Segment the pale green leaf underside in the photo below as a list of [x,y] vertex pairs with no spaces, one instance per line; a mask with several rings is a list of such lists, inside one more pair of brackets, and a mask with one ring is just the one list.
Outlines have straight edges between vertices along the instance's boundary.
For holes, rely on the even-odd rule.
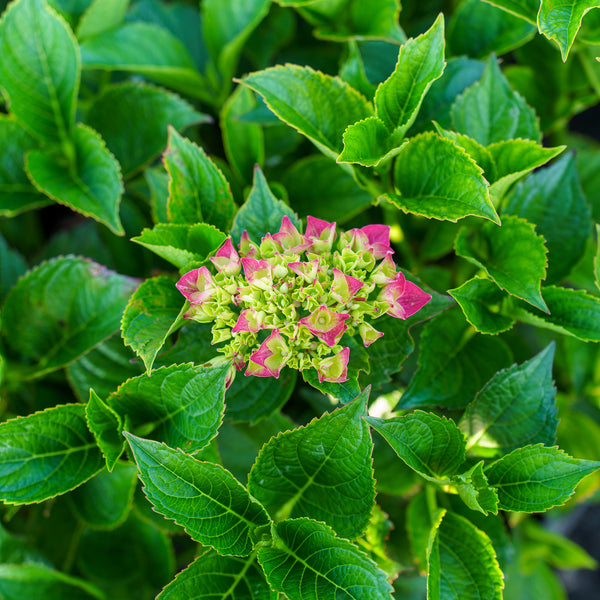
[[129,0],[93,0],[79,21],[76,32],[78,40],[80,40],[97,35],[117,27],[121,24],[125,16],[129,4]]
[[470,509],[478,511],[485,515],[490,513],[497,514],[498,510],[498,498],[496,490],[489,485],[483,470],[484,466],[484,462],[480,461],[467,471],[454,478],[453,483],[456,490],[463,501]]
[[84,405],[78,404],[61,405],[24,417],[19,417],[0,424],[0,499],[11,504],[21,504],[36,503],[66,492],[80,485],[101,469],[104,463],[101,453],[92,434],[87,427]]
[[248,556],[252,549],[251,533],[255,528],[269,524],[269,519],[263,508],[251,498],[246,490],[229,472],[219,465],[199,461],[179,450],[174,450],[160,443],[139,438],[129,433],[125,433],[130,444],[144,485],[144,492],[157,512],[181,525],[192,538],[204,545],[212,547],[223,555]]
[[88,426],[105,458],[108,470],[112,471],[117,461],[121,455],[124,449],[125,441],[121,434],[123,424],[119,415],[104,402],[93,389],[90,389],[89,400],[85,407],[86,418]]
[[282,521],[275,526],[276,538],[273,546],[259,549],[258,559],[265,573],[266,578],[273,589],[297,600],[329,600],[333,598],[348,600],[391,600],[392,589],[387,580],[386,574],[378,568],[374,562],[348,541],[337,537],[331,528],[324,524],[305,518]]

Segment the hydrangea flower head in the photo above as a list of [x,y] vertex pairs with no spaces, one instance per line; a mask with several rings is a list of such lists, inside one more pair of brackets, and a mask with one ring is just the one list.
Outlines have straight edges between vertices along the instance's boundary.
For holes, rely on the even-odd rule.
[[288,217],[283,217],[280,232],[265,235],[257,245],[244,231],[236,250],[231,238],[227,239],[211,258],[216,274],[204,266],[183,275],[176,286],[191,304],[184,317],[201,322],[212,322],[213,344],[222,344],[217,350],[231,360],[235,369],[259,377],[278,377],[285,366],[298,370],[315,369],[320,382],[346,382],[350,348],[344,345],[344,337],[358,335],[367,347],[384,335],[370,322],[385,314],[405,320],[430,301],[431,296],[406,279],[393,262],[388,226],[371,225],[341,233],[336,230],[336,224],[309,216],[304,234],[300,233]]

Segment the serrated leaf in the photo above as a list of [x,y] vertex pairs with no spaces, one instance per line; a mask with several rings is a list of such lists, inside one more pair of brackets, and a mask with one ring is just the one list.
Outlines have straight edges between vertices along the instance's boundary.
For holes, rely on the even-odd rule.
[[216,251],[226,238],[225,234],[215,227],[206,223],[187,224],[165,223],[159,223],[152,229],[144,229],[139,236],[132,238],[133,241],[147,248],[174,265],[179,269],[190,268],[200,263],[204,263],[211,254]]
[[119,415],[103,401],[93,389],[90,389],[90,395],[89,400],[85,407],[86,419],[88,426],[105,458],[108,471],[112,472],[116,464],[124,449],[125,441],[122,437],[121,432],[123,428],[123,423]]
[[149,375],[156,356],[168,337],[177,327],[177,320],[183,304],[181,295],[175,286],[174,280],[163,275],[146,280],[136,291],[131,298],[125,310],[121,324],[121,330],[124,343],[132,348],[143,361]]
[[134,430],[144,427],[146,434],[173,447],[180,447],[189,452],[194,452],[203,448],[214,438],[221,423],[224,409],[225,381],[229,367],[228,363],[217,367],[209,368],[190,364],[184,365],[173,365],[153,370],[149,376],[144,374],[127,381],[108,397],[107,404],[123,417],[127,417],[130,427]]
[[573,458],[556,447],[548,447],[538,444],[517,449],[486,467],[485,472],[490,484],[497,489],[500,509],[518,512],[542,512],[556,506],[562,505],[570,497],[578,483],[587,475],[600,468],[600,462]]
[[13,3],[4,15],[0,24],[0,54],[3,58],[0,62],[0,84],[9,98],[11,110],[31,134],[46,142],[68,143],[74,123],[76,100],[79,86],[80,68],[80,58],[75,39],[64,20],[60,17],[42,0],[20,0]]
[[12,217],[20,213],[31,209],[38,208],[51,203],[49,199],[37,191],[28,178],[25,171],[25,157],[28,151],[38,148],[38,143],[19,122],[5,115],[0,115],[0,145],[3,149],[0,160],[0,216],[7,217]]
[[36,503],[66,492],[80,485],[101,469],[104,462],[95,440],[87,426],[85,418],[85,407],[81,405],[61,405],[24,417],[18,417],[0,424],[0,499],[10,504],[23,504]]
[[80,19],[76,31],[78,40],[80,40],[97,35],[115,28],[121,24],[127,11],[130,0],[93,0],[89,5],[87,9]]
[[542,310],[546,311],[547,307],[540,291],[541,281],[546,277],[546,249],[543,238],[535,233],[535,227],[523,219],[508,215],[503,217],[501,226],[485,223],[478,229],[470,232],[466,229],[461,230],[455,242],[455,249],[457,254],[484,270],[487,274],[500,288]]
[[62,159],[57,159],[50,151],[33,150],[26,157],[26,171],[37,189],[54,200],[71,208],[104,224],[117,234],[122,235],[124,231],[119,218],[119,206],[123,189],[122,179],[119,164],[107,149],[101,137],[90,128],[80,123],[74,129],[73,140],[76,168],[64,163]]
[[161,166],[149,167],[144,170],[144,176],[150,191],[150,202],[152,213],[152,219],[155,224],[162,223],[168,223],[168,219],[167,210],[169,177],[165,169]]
[[280,230],[283,216],[287,216],[294,225],[300,230],[301,226],[298,218],[291,208],[274,196],[262,172],[259,167],[255,167],[254,172],[253,186],[247,199],[235,216],[231,230],[231,235],[235,243],[239,243],[243,231],[247,231],[250,239],[258,243],[266,233],[274,233]]
[[401,409],[423,406],[440,406],[448,408],[457,408],[466,406],[483,386],[494,374],[498,367],[511,365],[512,359],[509,350],[501,340],[479,335],[470,335],[465,324],[450,311],[427,323],[421,337],[420,351],[417,370],[395,409]]
[[139,469],[145,493],[157,512],[181,525],[192,538],[204,545],[212,547],[223,555],[248,556],[252,549],[252,533],[254,529],[269,524],[269,519],[263,507],[251,498],[247,491],[229,472],[219,465],[199,461],[179,450],[174,450],[160,443],[136,437],[126,432],[126,436],[129,442]]
[[396,193],[382,196],[403,210],[428,217],[456,222],[457,220],[469,215],[479,216],[499,223],[499,219],[489,198],[488,185],[482,175],[482,171],[465,151],[450,140],[440,137],[433,133],[426,133],[411,138],[401,149],[396,158],[394,169],[394,181]]
[[427,479],[434,480],[442,479],[454,474],[465,459],[465,438],[454,422],[443,417],[439,417],[433,414],[418,410],[404,416],[387,419],[368,417],[364,418],[390,445],[398,455],[408,466]]
[[297,600],[326,600],[337,596],[341,598],[345,597],[357,600],[390,600],[392,588],[387,581],[387,575],[377,567],[375,563],[348,541],[337,537],[331,528],[324,524],[305,518],[283,521],[274,525],[275,539],[273,546],[260,548],[258,552],[258,559],[265,573],[266,579],[273,589]]
[[256,554],[242,559],[234,557],[222,556],[211,550],[200,556],[184,570],[180,572],[174,580],[164,588],[156,600],[179,600],[186,598],[197,600],[252,600],[277,600],[280,595],[270,589],[256,563]]
[[202,222],[209,223],[224,231],[228,231],[235,211],[235,206],[228,182],[221,171],[199,146],[178,134],[176,130],[169,127],[169,143],[164,155],[164,163],[170,177],[169,186],[169,197],[167,208],[169,219],[172,223],[194,224]]
[[129,297],[137,285],[135,280],[117,274],[89,260],[68,256],[44,263],[27,273],[10,292],[3,307],[2,318],[3,332],[9,345],[22,355],[32,360],[31,374],[37,376],[65,366],[93,348],[118,330],[120,319]]
[[151,85],[138,82],[125,82],[105,88],[94,100],[87,113],[86,122],[100,134],[121,165],[124,176],[128,177],[164,151],[168,140],[167,126],[170,125],[177,130],[181,130],[191,125],[210,122],[211,118],[207,115],[199,112],[177,95]]
[[485,278],[475,277],[457,288],[448,290],[449,294],[458,302],[467,320],[478,332],[495,335],[511,328],[515,322],[512,317],[498,312],[506,295],[496,284]]
[[463,517],[448,511],[443,517],[436,532],[429,558],[428,583],[428,600],[448,600],[459,597],[463,600],[478,600],[482,598],[489,600],[502,600],[503,576],[498,564],[493,546],[488,536]]
[[560,49],[563,61],[566,61],[568,55],[576,35],[579,30],[583,16],[591,9],[599,7],[600,3],[596,0],[547,0],[542,0],[537,17],[537,22],[539,29],[547,38],[556,42]]
[[83,65],[84,69],[99,69],[111,71],[115,70],[136,73],[193,97],[210,99],[203,77],[197,71],[192,58],[183,44],[166,29],[150,23],[135,22],[126,24],[83,41],[80,46]]
[[536,114],[520,95],[512,90],[500,69],[496,58],[492,55],[489,60],[481,80],[470,87],[456,99],[451,111],[454,128],[459,132],[467,135],[484,146],[497,142],[517,138],[527,138],[541,143],[541,135]]
[[453,484],[458,494],[464,502],[470,509],[478,511],[485,515],[490,513],[497,514],[498,510],[498,499],[497,494],[494,488],[489,486],[488,482],[483,470],[484,462],[480,461],[467,471],[454,478]]
[[88,527],[101,530],[112,529],[119,525],[126,519],[133,502],[133,495],[137,479],[137,470],[133,464],[117,463],[113,471],[103,470],[71,493],[69,497],[78,516]]
[[552,379],[552,365],[554,354],[553,342],[532,359],[523,363],[498,372],[478,394],[474,401],[468,406],[459,425],[467,437],[467,448],[477,455],[484,456],[493,456],[506,454],[517,448],[531,444],[540,443],[550,446],[555,443],[558,422],[555,398],[556,391]]
[[372,443],[368,426],[360,418],[366,411],[369,389],[365,389],[355,400],[336,410],[312,421],[308,425],[283,433],[272,439],[263,447],[249,475],[248,488],[253,497],[260,501],[274,518],[282,519],[302,515],[327,523],[341,536],[350,539],[358,537],[366,529],[374,503],[375,492],[371,458]]
[[581,290],[552,286],[544,287],[544,299],[548,308],[548,314],[533,310],[526,306],[515,307],[513,314],[518,320],[575,337],[583,341],[600,342],[600,299]]
[[41,564],[26,563],[21,565],[0,564],[0,596],[5,600],[33,600],[37,598],[44,598],[44,600],[63,600],[67,598],[71,600],[104,600],[105,596],[100,590],[82,579],[76,578]]
[[261,95],[270,109],[283,121],[307,137],[326,155],[336,159],[342,150],[343,142],[343,134],[347,126],[372,115],[372,109],[364,97],[341,79],[326,75],[309,67],[287,65],[269,68],[246,76],[241,82]]
[[581,188],[573,154],[569,153],[553,163],[550,167],[532,174],[514,188],[508,198],[504,212],[521,217],[536,225],[536,232],[545,238],[548,251],[548,282],[556,282],[565,277],[583,256],[592,225],[590,209]]

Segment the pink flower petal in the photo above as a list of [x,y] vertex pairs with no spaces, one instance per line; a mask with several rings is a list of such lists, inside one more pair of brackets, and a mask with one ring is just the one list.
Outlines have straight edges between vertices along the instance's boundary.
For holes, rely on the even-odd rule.
[[394,252],[390,245],[390,227],[386,225],[375,224],[362,227],[361,230],[367,237],[372,250],[376,259],[382,258]]
[[241,269],[241,264],[239,256],[233,245],[231,238],[229,237],[221,246],[217,251],[214,257],[210,257],[211,262],[213,263],[219,272],[223,272],[227,275],[237,275]]
[[347,367],[349,359],[350,350],[347,346],[335,355],[318,361],[314,361],[315,367],[317,370],[319,382],[325,382],[338,383],[347,381]]
[[232,333],[235,333],[239,331],[258,332],[261,328],[258,318],[258,316],[254,310],[250,309],[244,309],[240,314],[235,325],[232,329]]
[[271,268],[268,262],[264,259],[256,260],[257,259],[243,257],[241,260],[245,276],[249,284],[265,290],[271,290],[273,282]]
[[259,376],[267,376],[271,375],[278,378],[281,370],[286,363],[289,356],[289,350],[285,342],[281,336],[278,329],[274,329],[272,333],[263,341],[259,348],[252,353],[250,357],[250,361],[268,370],[269,374]]
[[217,292],[212,275],[205,266],[193,270],[183,275],[176,284],[177,288],[191,304],[200,304],[214,295]]
[[307,226],[304,235],[305,242],[310,244],[313,251],[319,253],[329,252],[336,237],[336,223],[323,220],[311,216],[307,216]]
[[350,301],[360,289],[364,286],[363,282],[349,275],[345,274],[337,268],[333,268],[334,280],[330,292],[330,296],[338,302],[344,304]]
[[349,314],[332,312],[326,305],[322,305],[308,316],[299,320],[298,323],[305,326],[315,335],[329,346],[332,347],[340,340],[347,327],[345,322],[350,316]]
[[385,286],[379,294],[378,299],[388,304],[387,314],[400,319],[405,319],[416,313],[424,305],[431,300],[431,295],[425,292],[413,283],[405,280],[403,273],[399,272],[395,281]]

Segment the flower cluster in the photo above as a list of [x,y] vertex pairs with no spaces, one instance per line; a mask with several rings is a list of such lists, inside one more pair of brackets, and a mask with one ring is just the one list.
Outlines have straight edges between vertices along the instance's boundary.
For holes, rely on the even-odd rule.
[[184,316],[203,323],[212,322],[213,344],[223,344],[219,348],[239,372],[246,366],[246,375],[278,377],[284,365],[299,370],[315,368],[320,382],[346,382],[350,349],[341,344],[342,336],[359,334],[364,345],[368,346],[384,334],[372,327],[371,321],[385,314],[404,320],[415,313],[432,298],[395,269],[389,237],[389,226],[371,225],[337,234],[335,224],[308,216],[305,234],[301,234],[287,217],[283,217],[279,233],[265,235],[258,246],[243,232],[237,251],[229,237],[211,259],[216,270],[214,274],[205,266],[190,271],[179,280],[177,287],[191,305]]

